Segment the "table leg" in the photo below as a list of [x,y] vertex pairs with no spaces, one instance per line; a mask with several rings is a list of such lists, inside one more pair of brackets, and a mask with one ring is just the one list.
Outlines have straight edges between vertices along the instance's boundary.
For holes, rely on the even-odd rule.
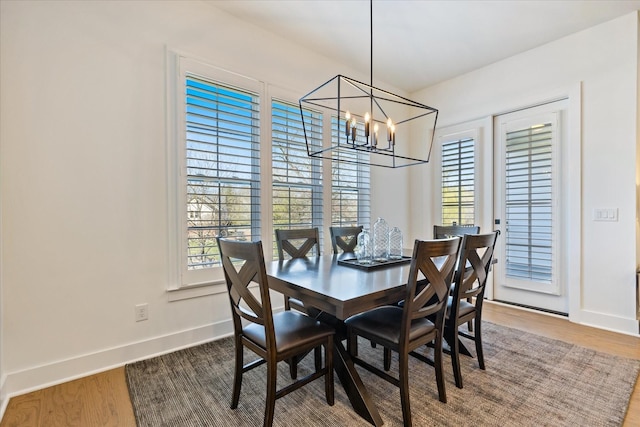
[[371,398],[358,373],[351,357],[342,342],[346,337],[346,328],[343,322],[335,317],[324,312],[319,312],[314,317],[324,323],[332,325],[336,331],[336,335],[334,341],[334,370],[340,381],[355,412],[375,426],[382,426],[383,422],[378,410]]
[[466,355],[466,356],[473,357],[473,356],[470,352],[458,337],[458,343],[459,353]]
[[384,425],[379,413],[360,377],[350,356],[344,347],[341,340],[337,340],[334,344],[334,369],[347,395],[354,410],[362,417],[373,425],[378,426]]
[[459,353],[468,356],[473,357],[469,350],[466,347],[455,332],[451,329],[446,329],[443,337],[445,341],[449,348],[449,353],[451,352],[450,348],[454,348],[451,344],[454,340],[458,340],[458,349]]

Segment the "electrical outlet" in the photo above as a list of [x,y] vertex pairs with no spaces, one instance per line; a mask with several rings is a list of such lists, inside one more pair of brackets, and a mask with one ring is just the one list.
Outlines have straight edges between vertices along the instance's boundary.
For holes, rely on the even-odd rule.
[[137,322],[141,321],[148,320],[148,305],[149,304],[145,303],[143,304],[139,304],[135,306],[135,321]]

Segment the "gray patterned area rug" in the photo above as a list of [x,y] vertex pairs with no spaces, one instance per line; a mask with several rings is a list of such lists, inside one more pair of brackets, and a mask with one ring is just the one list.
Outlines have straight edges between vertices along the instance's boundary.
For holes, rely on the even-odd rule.
[[[486,372],[479,369],[475,358],[461,356],[464,389],[455,388],[449,355],[444,356],[447,404],[439,402],[433,368],[413,358],[410,370],[410,398],[414,426],[618,426],[622,424],[628,404],[640,367],[640,361],[622,358],[490,323],[483,322]],[[266,366],[245,373],[238,409],[229,409],[233,377],[233,342],[231,337],[128,365],[125,372],[138,426],[262,426],[266,383]],[[333,407],[326,405],[323,380],[318,380],[276,401],[274,426],[363,426],[370,425],[354,413],[336,376],[336,401]],[[358,369],[387,426],[402,426],[399,389],[362,369]],[[364,342],[359,346],[360,356],[382,366],[382,350]],[[290,381],[287,364],[281,363],[279,367],[279,387]],[[313,358],[310,354],[300,363],[299,376],[312,370]],[[391,373],[397,374],[397,359],[392,362]],[[245,362],[254,358],[252,353],[246,352]]]

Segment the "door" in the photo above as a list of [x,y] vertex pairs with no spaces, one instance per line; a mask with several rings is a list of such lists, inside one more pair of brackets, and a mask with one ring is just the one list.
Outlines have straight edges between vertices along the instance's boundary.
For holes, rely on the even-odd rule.
[[561,163],[563,143],[567,137],[564,124],[568,106],[566,99],[494,117],[494,200],[495,228],[501,231],[496,248],[497,263],[494,270],[494,299],[500,301],[561,313],[568,314],[568,301],[566,287],[563,280],[562,250],[563,246],[562,184]]

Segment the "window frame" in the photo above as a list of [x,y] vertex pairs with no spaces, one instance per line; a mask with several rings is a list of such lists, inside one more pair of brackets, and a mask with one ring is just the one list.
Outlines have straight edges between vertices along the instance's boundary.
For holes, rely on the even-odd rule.
[[450,142],[470,139],[474,141],[474,203],[473,207],[474,211],[474,225],[483,226],[484,217],[481,204],[483,203],[480,197],[483,186],[481,160],[481,129],[476,122],[467,124],[441,129],[436,139],[436,155],[433,161],[437,162],[437,167],[434,167],[434,203],[433,214],[434,224],[443,225],[452,225],[450,224],[443,224],[442,209],[442,176],[443,144]]
[[[173,51],[167,51],[167,112],[168,136],[167,153],[169,210],[168,215],[169,237],[169,279],[167,287],[169,291],[184,290],[214,286],[206,291],[189,292],[189,296],[195,295],[225,292],[224,273],[221,266],[196,270],[189,270],[187,264],[187,238],[188,232],[186,150],[186,104],[185,100],[186,80],[188,75],[211,81],[257,94],[260,107],[260,123],[263,122],[264,83],[211,65],[204,61]],[[260,125],[259,140],[259,152],[263,152],[263,129]],[[261,162],[261,153],[257,161]]]

